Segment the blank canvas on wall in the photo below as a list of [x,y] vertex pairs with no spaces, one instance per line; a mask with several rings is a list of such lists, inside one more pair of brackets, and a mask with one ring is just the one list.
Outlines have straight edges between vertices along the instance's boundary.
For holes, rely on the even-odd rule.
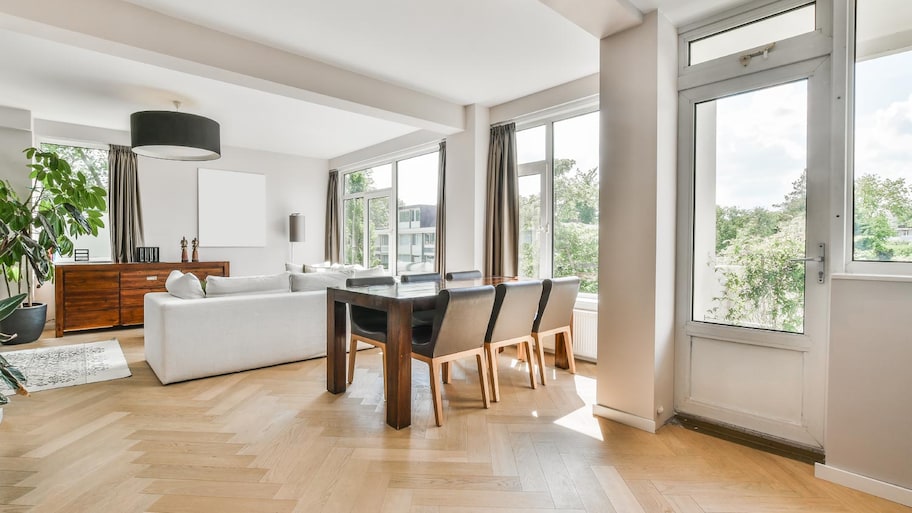
[[200,247],[265,247],[266,210],[265,199],[265,175],[257,174],[198,168],[198,232]]

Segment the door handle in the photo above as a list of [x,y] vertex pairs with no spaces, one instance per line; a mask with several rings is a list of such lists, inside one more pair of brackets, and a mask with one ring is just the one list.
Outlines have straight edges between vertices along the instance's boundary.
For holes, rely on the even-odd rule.
[[817,283],[822,284],[825,282],[826,264],[825,243],[818,243],[818,249],[819,255],[816,257],[811,257],[790,259],[790,262],[802,263],[813,262],[818,263],[818,276]]

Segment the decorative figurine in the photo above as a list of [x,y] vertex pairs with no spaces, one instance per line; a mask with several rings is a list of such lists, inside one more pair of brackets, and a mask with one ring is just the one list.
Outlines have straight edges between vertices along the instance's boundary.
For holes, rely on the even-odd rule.
[[198,237],[197,239],[196,237],[192,239],[192,259],[191,257],[192,262],[199,262],[198,249],[199,244]]
[[182,237],[180,245],[181,245],[181,262],[188,262],[188,256],[187,247],[188,243],[185,237],[186,236]]

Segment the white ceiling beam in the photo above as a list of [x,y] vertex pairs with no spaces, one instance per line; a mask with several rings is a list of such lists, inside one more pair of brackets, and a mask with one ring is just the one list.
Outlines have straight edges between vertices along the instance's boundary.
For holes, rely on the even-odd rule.
[[[445,134],[452,134],[464,130],[464,112],[462,106],[419,92],[336,67],[292,53],[240,38],[174,18],[122,1],[112,0],[5,0],[0,3],[0,28],[6,29],[165,68],[408,125]],[[169,108],[163,105],[149,105],[149,108]]]
[[585,30],[600,40],[610,35],[641,24],[643,20],[643,14],[628,0],[539,0],[544,4]]

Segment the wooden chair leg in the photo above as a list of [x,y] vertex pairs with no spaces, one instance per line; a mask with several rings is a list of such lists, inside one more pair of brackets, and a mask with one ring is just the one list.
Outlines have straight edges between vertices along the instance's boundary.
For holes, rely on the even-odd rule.
[[384,398],[386,398],[386,388],[387,378],[386,351],[384,346],[381,350],[382,362],[381,361],[383,380],[383,386]]
[[537,333],[533,333],[532,335],[534,342],[534,350],[536,357],[538,361],[540,378],[542,385],[546,385],[546,372],[544,360],[544,354],[542,341]]
[[572,338],[572,334],[569,326],[565,331],[561,333],[564,344],[565,353],[567,358],[568,369],[571,374],[576,374],[575,360],[573,351]]
[[439,364],[432,360],[429,364],[430,372],[430,383],[434,410],[436,425],[441,427],[443,423],[442,402],[440,388],[440,374],[438,368]]
[[495,403],[500,401],[500,397],[498,377],[497,366],[497,353],[495,348],[494,350],[490,344],[485,344],[485,352],[487,357],[492,395],[492,399]]
[[[534,360],[535,359],[531,358],[532,352],[531,339],[526,339],[517,346],[524,347],[526,355],[531,355],[527,363],[529,371],[530,383],[532,390],[537,388],[535,377],[535,371]],[[495,388],[495,402],[497,399],[497,392]]]
[[524,362],[529,361],[531,364],[531,352],[525,350],[524,345],[520,343],[515,346],[517,351],[517,355],[516,357],[518,362]]
[[450,375],[450,362],[442,362],[442,382],[445,384],[449,384],[451,380]]
[[479,375],[479,380],[481,385],[481,389],[484,408],[490,408],[488,381],[487,365],[484,357],[483,350],[475,354]]
[[348,378],[348,382],[350,385],[353,381],[353,377],[355,368],[355,362],[357,350],[357,340],[352,336],[350,343],[349,355]]

